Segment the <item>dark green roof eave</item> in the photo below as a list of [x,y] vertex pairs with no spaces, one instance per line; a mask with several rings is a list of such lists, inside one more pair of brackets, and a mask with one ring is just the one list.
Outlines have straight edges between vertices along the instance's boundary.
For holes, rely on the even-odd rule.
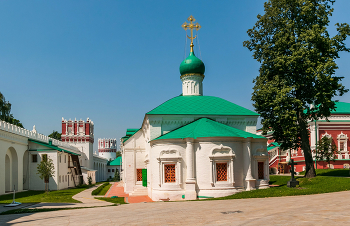
[[[62,151],[67,153],[79,156],[82,154],[78,154],[64,149],[60,148],[55,145],[51,145],[41,141],[39,141],[32,139],[27,139],[31,142],[37,143],[37,144],[45,146],[58,151]],[[32,149],[31,151],[33,151]]]

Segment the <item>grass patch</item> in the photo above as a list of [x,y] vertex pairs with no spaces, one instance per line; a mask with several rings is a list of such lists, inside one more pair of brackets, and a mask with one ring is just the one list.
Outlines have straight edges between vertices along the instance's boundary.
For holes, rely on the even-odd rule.
[[[350,177],[349,170],[350,169],[316,169],[316,172],[317,176],[335,176],[346,177]],[[300,171],[300,175],[305,175],[305,171],[301,172]]]
[[[78,201],[72,198],[74,195],[86,189],[85,187],[81,187],[79,188],[75,188],[63,190],[54,191],[50,191],[47,195],[44,191],[28,191],[20,192],[16,193],[16,197],[15,197],[17,202],[26,203],[38,203],[42,202],[55,203],[80,203],[80,201]],[[6,195],[1,195],[0,198],[0,203],[3,204],[8,204],[12,202],[13,198],[13,194],[8,194]]]
[[97,199],[113,203],[118,204],[128,204],[124,202],[124,197],[111,198],[107,198],[98,197],[94,198]]
[[108,183],[110,182],[106,182],[104,183],[100,186],[91,192],[91,195],[105,195],[106,193],[109,189],[112,184]]
[[318,176],[314,178],[296,178],[299,182],[299,186],[295,188],[288,188],[286,183],[290,180],[290,176],[270,176],[270,183],[276,185],[281,185],[278,187],[273,187],[266,189],[261,189],[250,191],[246,191],[242,192],[229,196],[218,198],[209,199],[212,200],[238,199],[251,198],[258,198],[275,197],[288,196],[305,195],[325,193],[343,191],[350,190],[350,179],[348,178],[334,177]]
[[103,187],[103,188],[99,194],[97,195],[105,195],[108,191],[112,185],[113,184],[109,184],[109,185]]

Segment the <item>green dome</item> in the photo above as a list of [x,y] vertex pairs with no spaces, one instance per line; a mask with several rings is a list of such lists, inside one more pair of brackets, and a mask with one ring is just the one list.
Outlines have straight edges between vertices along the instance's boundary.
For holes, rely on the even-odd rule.
[[190,54],[180,65],[180,74],[183,75],[187,74],[191,74],[195,73],[196,74],[200,74],[204,75],[205,70],[205,66],[203,62],[198,58],[195,56],[193,52],[190,52]]

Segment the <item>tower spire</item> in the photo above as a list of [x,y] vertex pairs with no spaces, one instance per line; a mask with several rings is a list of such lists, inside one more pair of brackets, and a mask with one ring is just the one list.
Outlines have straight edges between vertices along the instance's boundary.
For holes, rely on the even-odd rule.
[[190,51],[191,53],[195,52],[193,50],[193,45],[194,47],[193,41],[197,36],[198,35],[194,36],[193,35],[193,29],[196,29],[198,31],[201,27],[201,25],[197,22],[196,24],[192,23],[196,20],[195,19],[192,15],[186,20],[191,21],[188,23],[184,22],[184,25],[183,23],[182,28],[185,30],[190,29],[191,31],[191,36],[186,35],[191,41],[190,47]]

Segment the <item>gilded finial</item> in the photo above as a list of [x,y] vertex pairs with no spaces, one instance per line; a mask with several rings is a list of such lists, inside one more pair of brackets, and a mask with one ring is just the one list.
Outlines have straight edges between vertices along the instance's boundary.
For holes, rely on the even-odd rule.
[[190,48],[191,46],[190,52],[193,52],[193,45],[194,47],[193,41],[197,36],[198,35],[194,36],[193,35],[193,29],[196,29],[198,31],[201,27],[201,25],[197,22],[196,24],[192,23],[196,20],[195,19],[192,15],[186,20],[190,21],[190,23],[186,23],[186,21],[182,26],[182,28],[185,30],[190,29],[191,31],[191,36],[186,35],[188,36],[187,37],[191,40]]

